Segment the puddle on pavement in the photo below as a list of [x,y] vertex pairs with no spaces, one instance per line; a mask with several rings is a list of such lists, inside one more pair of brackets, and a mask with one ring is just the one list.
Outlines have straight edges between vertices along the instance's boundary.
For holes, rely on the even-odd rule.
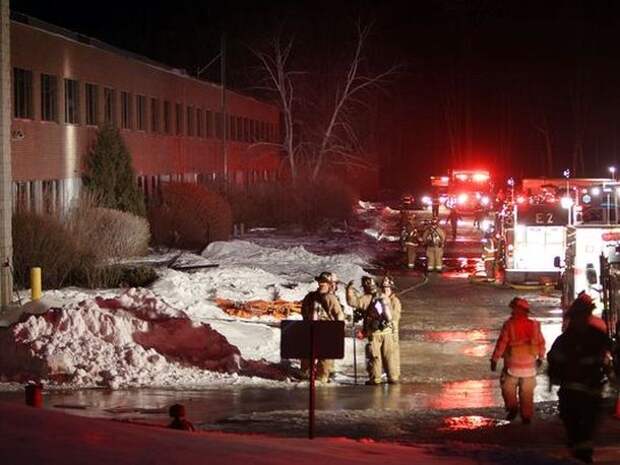
[[510,422],[506,420],[502,420],[475,415],[471,415],[469,416],[457,416],[444,418],[443,425],[437,430],[442,431],[459,431],[502,426],[509,424]]

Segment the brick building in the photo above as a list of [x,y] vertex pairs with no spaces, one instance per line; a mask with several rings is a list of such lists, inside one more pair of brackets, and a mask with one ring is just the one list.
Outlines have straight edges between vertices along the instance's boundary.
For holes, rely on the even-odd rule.
[[226,107],[222,106],[222,86],[191,78],[185,73],[87,37],[23,15],[13,14],[11,24],[11,56],[13,71],[12,171],[14,208],[47,211],[62,209],[79,193],[85,156],[95,139],[98,125],[109,123],[118,127],[130,151],[139,182],[148,197],[161,182],[172,180],[195,182],[207,182],[224,178],[239,184],[275,179],[280,157],[274,143],[279,135],[279,113],[276,107],[229,90],[225,92]]

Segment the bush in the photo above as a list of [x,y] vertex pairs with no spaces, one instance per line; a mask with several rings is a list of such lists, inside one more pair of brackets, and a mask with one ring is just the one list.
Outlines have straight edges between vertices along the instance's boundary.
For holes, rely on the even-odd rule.
[[94,206],[91,199],[86,198],[81,200],[70,212],[66,220],[66,225],[80,248],[87,250],[98,258],[101,263],[111,259],[125,258],[143,255],[147,252],[150,239],[150,233],[148,221],[138,216],[125,212]]
[[196,250],[201,250],[211,242],[229,239],[232,228],[232,215],[231,208],[227,200],[219,194],[211,191],[201,185],[181,183],[171,183],[161,186],[161,198],[149,208],[149,216],[154,244]]
[[30,268],[35,267],[42,267],[43,288],[58,288],[70,284],[70,277],[76,269],[94,267],[96,263],[96,259],[78,248],[77,243],[66,228],[58,219],[51,216],[28,213],[13,214],[13,256],[14,276],[16,284],[24,288],[30,288]]
[[69,285],[93,288],[117,286],[119,282],[147,282],[154,276],[145,271],[131,273],[124,267],[109,264],[110,260],[143,254],[147,249],[150,235],[147,220],[131,214],[110,209],[94,207],[91,199],[83,200],[67,214],[63,221],[55,217],[30,213],[20,213],[13,216],[14,270],[16,284],[25,288],[29,287],[30,268],[37,266],[42,268],[43,284],[44,288],[58,288]]
[[294,187],[291,183],[263,184],[256,185],[244,190],[231,190],[226,194],[232,206],[235,223],[244,223],[249,226],[272,226],[301,225],[305,228],[312,230],[320,227],[327,223],[341,222],[350,219],[357,196],[353,190],[338,180],[332,178],[314,183],[299,181]]
[[135,173],[133,169],[131,156],[118,129],[110,125],[106,125],[98,129],[96,141],[86,160],[86,173],[83,178],[85,187],[100,199],[100,206],[132,213],[144,217],[146,212],[144,197],[136,182]]
[[80,287],[97,288],[138,287],[145,287],[150,285],[158,279],[158,275],[153,267],[145,266],[119,265],[98,266],[96,269],[81,269],[76,271],[72,278],[72,284]]

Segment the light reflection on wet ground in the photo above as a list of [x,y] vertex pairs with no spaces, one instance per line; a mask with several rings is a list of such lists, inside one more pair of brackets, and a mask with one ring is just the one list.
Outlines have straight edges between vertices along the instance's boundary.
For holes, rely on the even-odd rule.
[[471,415],[469,416],[464,416],[448,417],[444,419],[443,426],[438,429],[441,431],[451,431],[472,430],[480,428],[484,428],[508,425],[511,422],[504,420],[500,420],[492,418],[489,418],[477,415]]

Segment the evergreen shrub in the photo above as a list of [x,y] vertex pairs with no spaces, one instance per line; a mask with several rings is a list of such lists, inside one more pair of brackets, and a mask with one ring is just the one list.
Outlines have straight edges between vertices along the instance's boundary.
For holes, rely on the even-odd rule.
[[95,143],[86,159],[86,173],[83,178],[85,187],[100,200],[99,206],[127,212],[140,216],[145,216],[146,212],[144,197],[136,182],[136,178],[132,163],[131,156],[120,134],[119,130],[111,125],[106,125],[99,128]]

